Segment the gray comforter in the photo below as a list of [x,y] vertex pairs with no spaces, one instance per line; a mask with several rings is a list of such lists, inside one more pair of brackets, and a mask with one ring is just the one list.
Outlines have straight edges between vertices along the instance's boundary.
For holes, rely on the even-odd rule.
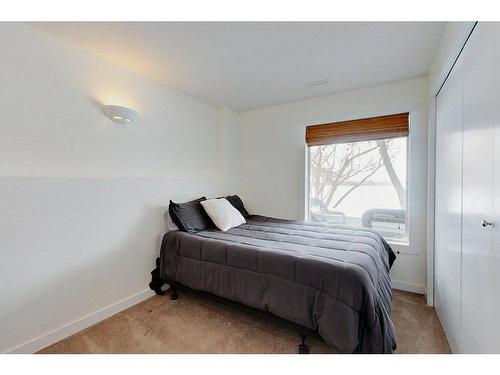
[[396,345],[391,313],[392,294],[390,284],[389,270],[395,258],[393,251],[377,232],[364,228],[289,221],[258,216],[252,216],[247,219],[247,223],[226,232],[215,230],[202,231],[193,234],[177,231],[167,233],[163,238],[160,271],[161,277],[198,290],[204,291],[263,310],[318,332],[325,341],[342,353],[392,353]]

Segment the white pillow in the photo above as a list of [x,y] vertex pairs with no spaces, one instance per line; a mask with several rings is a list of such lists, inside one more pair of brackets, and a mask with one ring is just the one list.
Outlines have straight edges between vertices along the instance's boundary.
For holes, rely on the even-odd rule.
[[246,223],[246,221],[239,211],[231,205],[227,199],[223,198],[217,199],[211,199],[200,202],[206,212],[211,219],[214,223],[220,230],[225,232],[231,228],[238,226],[242,224]]

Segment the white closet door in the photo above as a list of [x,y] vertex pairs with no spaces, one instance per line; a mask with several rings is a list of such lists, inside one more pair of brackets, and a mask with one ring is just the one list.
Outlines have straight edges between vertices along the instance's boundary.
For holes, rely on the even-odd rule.
[[461,59],[459,59],[437,98],[436,127],[436,163],[435,230],[435,307],[454,353],[459,350],[460,312],[461,259],[462,179],[462,103],[463,95],[461,65]]
[[490,290],[488,303],[486,305],[486,314],[490,316],[491,323],[490,334],[487,344],[490,352],[500,353],[500,250],[500,26],[496,24],[491,25],[493,38],[493,42],[494,86],[495,95],[493,102],[495,127],[494,132],[494,171],[493,182],[494,186],[493,203],[493,245],[491,251],[487,256],[487,260],[489,267],[488,281]]
[[476,27],[462,53],[463,89],[463,203],[462,238],[462,296],[460,353],[482,353],[496,351],[500,348],[498,341],[498,327],[494,327],[494,320],[498,321],[499,311],[491,311],[493,294],[499,294],[499,284],[493,285],[494,274],[499,273],[500,269],[492,267],[492,246],[493,226],[482,226],[482,221],[492,222],[494,137],[494,104],[493,43],[492,24],[480,23]]

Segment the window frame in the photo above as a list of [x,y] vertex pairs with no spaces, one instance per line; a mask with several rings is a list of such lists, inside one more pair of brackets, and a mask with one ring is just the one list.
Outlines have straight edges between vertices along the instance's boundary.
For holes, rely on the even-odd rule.
[[[407,235],[405,241],[386,240],[397,253],[414,254],[414,252],[409,251],[411,240],[412,227],[410,223],[410,202],[411,196],[410,192],[411,188],[411,184],[410,161],[411,157],[410,153],[411,133],[411,125],[410,123],[408,135],[403,136],[407,138],[406,147],[406,215]],[[305,205],[304,220],[311,223],[310,212],[310,157],[311,147],[315,146],[305,143],[305,190],[304,188],[305,195]]]

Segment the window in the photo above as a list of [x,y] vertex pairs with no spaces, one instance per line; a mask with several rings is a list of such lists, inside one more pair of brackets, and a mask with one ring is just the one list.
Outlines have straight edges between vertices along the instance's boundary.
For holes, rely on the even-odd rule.
[[[362,120],[356,120],[355,131],[349,131],[348,127],[352,126],[352,122],[313,126],[307,128],[307,137],[309,148],[309,217],[311,221],[369,227],[378,231],[390,242],[408,242],[407,207],[407,150],[408,114],[406,118],[406,127],[396,131],[392,125],[381,131],[380,120],[377,129],[368,120],[388,118],[392,116]],[[321,139],[314,134],[314,128],[320,128]],[[334,131],[324,131],[328,125]]]

